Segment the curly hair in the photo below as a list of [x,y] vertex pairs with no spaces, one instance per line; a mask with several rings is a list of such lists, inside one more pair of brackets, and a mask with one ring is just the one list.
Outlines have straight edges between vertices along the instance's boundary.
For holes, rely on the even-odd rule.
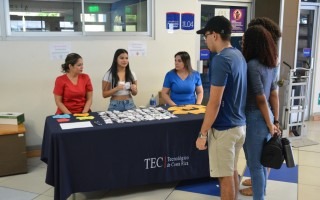
[[256,18],[251,20],[249,24],[248,23],[248,28],[249,28],[256,25],[260,25],[264,27],[267,31],[269,31],[272,36],[274,42],[277,44],[282,35],[280,29],[280,27],[272,20],[266,17],[258,17]]
[[253,59],[257,59],[261,63],[271,68],[272,68],[276,67],[277,63],[277,49],[275,44],[269,31],[267,31],[264,27],[260,25],[255,25],[257,26],[252,26],[248,28],[244,35],[243,52],[243,54],[247,62]]

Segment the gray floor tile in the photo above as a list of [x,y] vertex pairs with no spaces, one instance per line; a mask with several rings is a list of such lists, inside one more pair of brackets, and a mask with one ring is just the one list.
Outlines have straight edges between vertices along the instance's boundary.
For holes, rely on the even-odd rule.
[[11,188],[0,187],[0,200],[31,200],[38,196],[39,194],[32,193],[18,190],[10,189]]

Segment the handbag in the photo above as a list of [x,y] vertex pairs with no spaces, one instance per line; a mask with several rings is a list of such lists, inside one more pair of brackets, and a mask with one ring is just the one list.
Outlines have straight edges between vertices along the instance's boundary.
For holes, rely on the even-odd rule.
[[283,147],[283,151],[284,157],[286,164],[287,167],[290,168],[295,167],[295,163],[293,154],[292,149],[290,143],[290,141],[286,138],[282,138],[281,141]]
[[276,169],[280,169],[282,165],[284,160],[283,149],[282,141],[280,136],[274,135],[271,139],[264,144],[262,151],[261,160],[261,164],[265,167],[273,168]]

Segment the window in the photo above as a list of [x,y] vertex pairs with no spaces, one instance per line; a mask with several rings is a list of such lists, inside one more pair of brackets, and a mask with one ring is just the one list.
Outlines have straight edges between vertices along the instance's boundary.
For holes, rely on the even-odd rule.
[[[48,0],[44,1],[34,0],[9,0],[9,5],[10,27],[12,33],[17,32],[61,32],[65,30],[71,30],[76,32],[78,31],[82,32],[82,25],[80,21],[81,7],[81,1],[64,1],[66,2],[55,0],[56,1]],[[66,29],[65,24],[69,24]],[[72,27],[69,25],[72,24]]]
[[5,20],[4,19],[5,16],[3,11],[4,9],[3,5],[4,5],[2,1],[0,3],[0,40],[1,40],[3,39],[4,31]]
[[133,32],[137,35],[146,34],[150,35],[151,31],[151,0],[4,0],[8,2],[8,18],[9,30],[7,30],[8,35],[29,35],[33,33],[38,35],[40,33],[44,34],[50,32],[56,35],[62,35],[66,32],[75,32],[73,33],[90,35],[92,33],[104,35],[115,32]]

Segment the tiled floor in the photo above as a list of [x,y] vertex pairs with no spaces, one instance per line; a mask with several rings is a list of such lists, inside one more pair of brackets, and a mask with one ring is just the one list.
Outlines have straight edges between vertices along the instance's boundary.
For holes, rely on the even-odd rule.
[[[272,170],[268,182],[267,193],[266,200],[319,200],[320,188],[320,180],[319,176],[320,172],[320,144],[317,145],[307,146],[293,149],[297,165],[296,168],[288,168],[284,165],[280,170]],[[145,186],[128,189],[109,192],[103,191],[87,193],[77,193],[70,197],[69,200],[97,199],[114,200],[199,200],[210,200],[219,199],[219,186],[216,180],[212,179],[210,180],[202,180],[186,181],[178,183]],[[12,176],[0,177],[0,200],[53,200],[53,188],[45,183],[46,164],[42,163],[39,158],[28,159],[28,165],[29,173]],[[320,143],[320,122],[307,122],[306,133],[305,137],[311,139]],[[244,179],[248,174],[246,168],[244,154],[241,154],[239,162],[238,169]],[[244,200],[253,198],[239,195],[239,199]]]

